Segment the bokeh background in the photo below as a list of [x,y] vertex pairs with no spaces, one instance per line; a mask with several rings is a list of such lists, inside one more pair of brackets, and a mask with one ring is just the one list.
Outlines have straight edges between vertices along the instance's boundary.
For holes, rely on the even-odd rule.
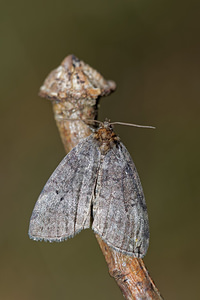
[[199,85],[200,65],[199,55],[200,7],[198,1],[118,0],[37,1],[11,0],[1,4],[0,19],[1,45],[0,49],[1,115],[1,207],[0,228],[1,232],[0,245],[0,300],[11,300],[100,299],[123,299],[121,292],[113,279],[109,277],[106,263],[91,229],[84,231],[73,239],[59,244],[37,243],[28,239],[27,233],[30,216],[36,200],[45,182],[65,154],[54,120],[50,101],[37,97],[38,91],[48,73],[59,65],[65,56],[72,53],[101,72],[105,78],[115,80],[119,89],[113,94],[101,100],[99,119],[103,120],[107,117],[114,121],[123,121],[157,126],[157,130],[148,130],[119,126],[115,129],[131,154],[138,169],[146,196],[151,230],[150,248],[144,260],[151,275],[165,299],[178,300],[199,298],[199,270],[200,266],[199,253],[200,242],[199,237],[199,215],[200,143],[199,139],[200,121]]

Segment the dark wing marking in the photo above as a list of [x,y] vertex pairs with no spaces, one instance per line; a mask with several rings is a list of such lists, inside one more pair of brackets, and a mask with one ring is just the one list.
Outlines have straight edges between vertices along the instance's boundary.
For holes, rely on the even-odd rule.
[[112,148],[105,156],[98,175],[97,186],[99,186],[94,205],[94,212],[93,210],[94,219],[92,227],[95,232],[110,246],[116,250],[128,255],[131,255],[137,257],[143,257],[147,252],[149,241],[149,230],[147,210],[144,195],[139,176],[130,155],[124,145],[121,143]]
[[91,205],[96,178],[100,160],[100,154],[99,149],[93,141],[93,137],[91,135],[78,144],[60,163],[47,182],[36,203],[30,220],[29,233],[30,238],[35,240],[60,241],[72,237],[82,229],[90,227]]

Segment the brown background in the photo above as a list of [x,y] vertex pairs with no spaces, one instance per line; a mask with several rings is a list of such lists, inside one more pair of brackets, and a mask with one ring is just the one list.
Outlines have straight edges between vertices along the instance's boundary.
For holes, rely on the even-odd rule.
[[44,184],[65,153],[55,125],[50,102],[36,96],[44,79],[53,68],[57,67],[66,55],[73,53],[98,70],[108,79],[117,81],[118,89],[112,96],[101,100],[100,119],[107,117],[114,121],[122,121],[153,125],[157,127],[156,131],[117,126],[116,130],[134,159],[141,178],[147,201],[151,233],[150,247],[145,262],[152,276],[164,297],[172,300],[197,299],[199,295],[199,213],[199,179],[200,167],[199,160],[200,150],[199,131],[200,127],[199,52],[200,9],[198,1],[153,1],[109,0],[43,1],[10,0],[1,5],[0,27],[1,35],[0,59],[1,87],[1,161],[1,207],[0,228],[1,232],[0,267],[0,299],[5,300],[105,299],[124,299],[114,280],[109,277],[106,264],[92,231],[88,229],[67,242],[56,244],[39,243],[29,240],[27,235],[29,220],[34,204]]

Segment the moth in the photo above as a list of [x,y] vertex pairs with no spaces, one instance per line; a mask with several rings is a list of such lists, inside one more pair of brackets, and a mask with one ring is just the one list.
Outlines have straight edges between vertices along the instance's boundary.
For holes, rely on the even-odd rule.
[[114,132],[111,123],[104,121],[100,126],[98,130],[83,140],[67,154],[55,170],[44,187],[36,203],[30,220],[29,233],[30,238],[37,241],[42,240],[52,242],[59,242],[72,237],[84,229],[92,227],[93,231],[97,234],[111,247],[115,250],[134,257],[141,258],[146,254],[149,243],[149,227],[147,209],[144,195],[141,183],[136,168],[128,151],[119,138]]

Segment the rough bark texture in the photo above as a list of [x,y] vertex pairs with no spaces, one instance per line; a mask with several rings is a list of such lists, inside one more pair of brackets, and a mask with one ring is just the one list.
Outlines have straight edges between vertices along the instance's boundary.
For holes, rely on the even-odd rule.
[[[60,67],[50,73],[40,90],[40,96],[47,98],[52,100],[53,108],[57,124],[65,149],[67,153],[85,137],[91,134],[92,130],[92,126],[88,126],[83,122],[70,120],[77,119],[96,119],[98,104],[100,96],[108,95],[117,88],[113,81],[107,81],[96,71],[72,55],[64,59]],[[150,276],[144,264],[143,260],[125,255],[112,249],[96,234],[97,240],[104,255],[108,266],[110,275],[115,279],[121,290],[126,300],[137,299],[163,299]]]
[[149,274],[146,268],[142,259],[131,257],[118,252],[112,249],[97,235],[96,236],[97,240],[105,257],[106,261],[108,265],[110,275],[115,279],[123,294],[125,299],[129,300],[133,299],[137,300],[146,299],[154,299],[156,300],[163,299],[160,294]]

